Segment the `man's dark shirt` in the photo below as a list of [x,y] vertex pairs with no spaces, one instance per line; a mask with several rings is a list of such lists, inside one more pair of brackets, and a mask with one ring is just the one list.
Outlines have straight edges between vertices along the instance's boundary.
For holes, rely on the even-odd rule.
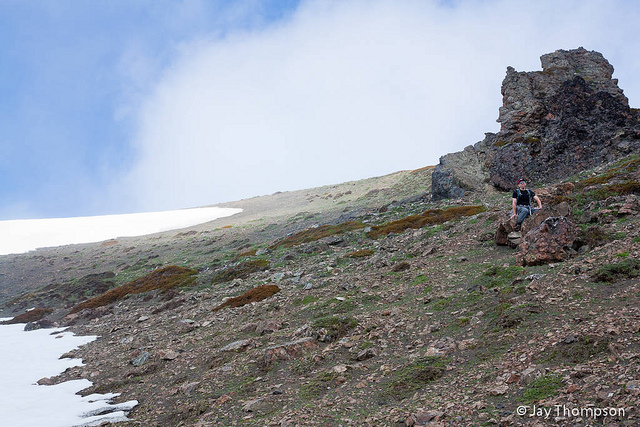
[[518,189],[516,189],[513,193],[512,198],[518,199],[517,200],[517,205],[522,205],[527,206],[531,205],[532,202],[535,195],[536,194],[532,191],[525,189],[524,191],[520,191],[520,195],[518,198]]

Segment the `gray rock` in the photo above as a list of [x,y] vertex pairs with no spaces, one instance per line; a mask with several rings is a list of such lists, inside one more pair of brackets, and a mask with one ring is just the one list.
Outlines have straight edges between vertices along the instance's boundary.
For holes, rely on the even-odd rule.
[[146,362],[147,362],[150,357],[150,353],[145,351],[146,352],[143,352],[138,356],[133,359],[132,359],[130,363],[134,366],[138,367],[142,365]]
[[251,339],[247,339],[245,340],[239,340],[231,343],[225,346],[218,351],[222,352],[241,352],[253,347],[255,347],[255,342]]

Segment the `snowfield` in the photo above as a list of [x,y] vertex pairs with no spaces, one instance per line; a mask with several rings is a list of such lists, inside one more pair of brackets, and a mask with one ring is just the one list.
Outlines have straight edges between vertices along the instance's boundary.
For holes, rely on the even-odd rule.
[[128,237],[145,235],[188,227],[207,222],[241,212],[241,209],[210,207],[169,211],[85,217],[0,221],[0,255],[28,252],[37,248],[59,246],[71,244],[98,242],[119,237]]

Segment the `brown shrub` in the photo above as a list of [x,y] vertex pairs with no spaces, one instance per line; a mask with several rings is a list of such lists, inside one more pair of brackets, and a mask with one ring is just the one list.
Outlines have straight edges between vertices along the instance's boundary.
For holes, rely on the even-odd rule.
[[276,242],[269,248],[274,249],[281,246],[287,247],[291,247],[318,240],[322,238],[350,231],[364,228],[366,225],[358,221],[349,221],[336,225],[326,225],[301,231]]
[[374,251],[370,249],[362,249],[364,250],[359,250],[351,252],[345,255],[345,257],[354,258],[360,258],[370,256],[374,253]]
[[390,233],[400,233],[410,228],[415,229],[421,228],[428,225],[439,224],[466,216],[471,216],[486,211],[485,206],[461,206],[459,207],[452,207],[444,210],[440,209],[430,210],[426,211],[421,214],[413,215],[378,226],[374,226],[371,231],[366,235],[370,238],[375,239]]
[[258,302],[271,296],[280,291],[279,287],[275,285],[260,285],[246,292],[240,296],[229,299],[214,309],[215,312],[226,307],[239,307],[254,302]]
[[167,266],[146,275],[128,283],[110,290],[96,297],[83,302],[75,306],[70,312],[71,314],[87,308],[94,308],[103,306],[109,304],[118,300],[129,294],[137,294],[155,290],[160,290],[165,292],[172,288],[180,286],[185,286],[193,284],[196,278],[197,270],[176,266]]
[[270,265],[269,261],[260,259],[256,260],[246,261],[225,269],[214,275],[211,282],[213,284],[222,283],[233,280],[238,278],[243,279],[256,272],[268,269]]
[[254,249],[243,252],[239,253],[240,254],[236,255],[235,260],[237,260],[244,257],[255,256],[257,252],[257,249]]
[[38,308],[34,308],[11,319],[1,322],[0,323],[5,325],[12,324],[24,323],[35,322],[42,319],[47,315],[53,312],[53,309]]

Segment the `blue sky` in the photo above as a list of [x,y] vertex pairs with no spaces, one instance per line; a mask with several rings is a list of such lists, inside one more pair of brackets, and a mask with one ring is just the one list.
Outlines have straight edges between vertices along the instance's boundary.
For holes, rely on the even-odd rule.
[[156,0],[62,1],[0,1],[0,220],[123,213],[198,206],[270,193],[358,179],[437,163],[440,156],[481,140],[486,131],[498,131],[497,110],[500,105],[500,84],[508,64],[520,71],[538,70],[540,55],[559,49],[584,48],[599,51],[610,61],[632,106],[640,106],[640,29],[640,3],[631,0],[595,1],[402,1],[160,1]]

